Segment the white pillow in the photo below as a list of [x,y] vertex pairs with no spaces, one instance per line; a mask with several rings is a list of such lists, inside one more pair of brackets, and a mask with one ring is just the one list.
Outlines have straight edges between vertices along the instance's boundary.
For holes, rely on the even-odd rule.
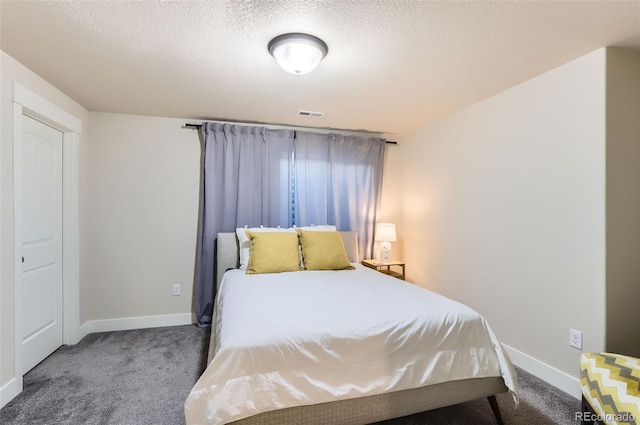
[[248,265],[250,252],[251,243],[246,233],[247,231],[258,232],[294,232],[295,234],[295,229],[280,228],[260,227],[255,228],[236,228],[236,233],[239,243],[239,248],[240,270],[246,270]]
[[337,231],[337,229],[335,225],[310,225],[312,226],[308,226],[296,227],[296,229],[298,229],[308,231]]

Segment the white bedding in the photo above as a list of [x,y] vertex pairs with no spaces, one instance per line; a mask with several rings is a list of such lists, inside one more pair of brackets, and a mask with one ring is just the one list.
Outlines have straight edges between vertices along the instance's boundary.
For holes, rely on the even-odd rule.
[[517,401],[517,380],[512,364],[486,321],[471,308],[429,291],[356,264],[356,271],[306,271],[274,274],[246,275],[243,271],[231,270],[224,275],[216,300],[212,345],[213,358],[185,402],[186,424],[224,424],[260,413],[283,408],[320,403],[421,387],[446,381],[474,378],[501,376]]

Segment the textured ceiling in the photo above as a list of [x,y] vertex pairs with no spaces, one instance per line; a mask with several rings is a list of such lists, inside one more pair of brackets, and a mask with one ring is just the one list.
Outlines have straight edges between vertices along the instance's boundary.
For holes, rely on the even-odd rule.
[[[349,0],[321,1],[299,0],[253,1],[97,1],[1,1],[1,48],[91,111],[101,111],[200,119],[216,119],[350,129],[406,134],[438,118],[519,83],[598,48],[611,44],[640,49],[640,1],[480,1],[371,1]],[[281,70],[267,51],[268,40],[285,32],[306,32],[324,39],[330,52],[315,72],[302,76],[290,75]],[[295,116],[298,109],[325,112],[323,119]]]

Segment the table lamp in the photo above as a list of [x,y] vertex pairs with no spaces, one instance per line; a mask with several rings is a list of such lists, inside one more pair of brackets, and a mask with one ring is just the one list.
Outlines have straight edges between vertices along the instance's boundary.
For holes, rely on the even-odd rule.
[[386,262],[391,261],[391,242],[395,242],[397,240],[396,235],[396,231],[395,224],[389,223],[378,223],[376,227],[375,236],[375,241],[381,242],[381,261]]

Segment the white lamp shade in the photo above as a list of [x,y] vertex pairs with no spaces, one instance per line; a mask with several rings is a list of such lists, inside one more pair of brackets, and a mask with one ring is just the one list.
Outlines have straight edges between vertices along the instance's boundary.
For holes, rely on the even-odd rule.
[[286,71],[293,74],[300,75],[313,71],[328,52],[326,44],[315,37],[305,34],[285,34],[272,40],[269,44],[269,51],[279,65]]
[[376,227],[375,236],[375,240],[378,241],[389,242],[393,242],[397,241],[395,224],[391,223],[378,223]]

